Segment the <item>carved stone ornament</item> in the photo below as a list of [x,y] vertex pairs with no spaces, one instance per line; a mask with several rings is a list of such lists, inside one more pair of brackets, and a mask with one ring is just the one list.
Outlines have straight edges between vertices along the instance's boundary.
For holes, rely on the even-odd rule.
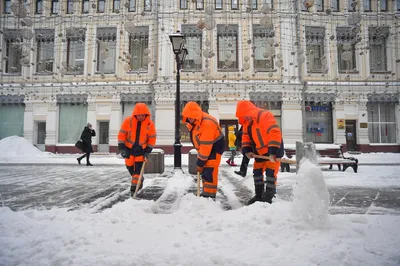
[[193,101],[202,101],[200,102],[208,101],[209,95],[207,92],[182,92],[180,97],[181,101],[186,101],[184,102]]
[[135,103],[140,102],[147,103],[151,103],[154,97],[152,93],[120,93],[121,103]]
[[88,95],[86,94],[59,94],[56,96],[57,102],[57,104],[85,104],[87,103]]
[[336,95],[333,93],[305,93],[304,95],[305,99],[303,100],[310,102],[334,102],[336,98]]
[[399,101],[399,97],[400,95],[397,93],[369,93],[368,95],[367,93],[368,102],[380,102],[378,103],[391,102],[398,103]]
[[24,97],[26,96],[20,95],[0,95],[0,105],[4,105],[19,104],[24,104]]
[[251,92],[249,93],[250,101],[261,102],[259,101],[272,102],[277,102],[282,101],[282,93],[280,92]]
[[35,36],[37,40],[44,41],[54,41],[55,35],[55,31],[51,29],[35,29]]

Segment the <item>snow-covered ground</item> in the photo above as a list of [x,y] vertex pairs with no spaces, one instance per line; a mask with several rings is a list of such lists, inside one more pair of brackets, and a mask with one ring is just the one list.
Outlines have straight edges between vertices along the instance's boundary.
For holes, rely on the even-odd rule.
[[[15,212],[6,207],[0,208],[0,265],[175,265],[308,265],[400,265],[400,215],[328,215],[329,195],[326,188],[331,186],[362,187],[400,187],[399,166],[373,168],[360,166],[358,174],[349,169],[345,172],[325,171],[307,162],[301,166],[298,176],[294,173],[279,173],[279,187],[293,187],[293,199],[289,201],[277,199],[272,205],[260,203],[227,211],[222,208],[220,203],[183,193],[193,182],[193,177],[178,171],[170,174],[164,194],[175,193],[182,198],[165,212],[159,201],[137,200],[129,199],[99,213],[90,212],[86,209],[71,210],[62,208],[55,208],[48,210],[28,210]],[[24,140],[7,138],[0,141],[0,163],[76,163],[76,155],[55,155],[44,153],[39,156],[29,143],[23,144]],[[95,156],[92,160],[92,171],[96,171],[96,164],[123,164],[123,160],[114,155]],[[364,161],[390,161],[393,157],[398,164],[400,157],[396,154],[382,154],[358,154]],[[248,187],[252,188],[251,168],[248,177],[241,182]],[[166,165],[172,165],[174,157],[166,155]],[[234,175],[232,167],[224,172]],[[187,155],[184,159],[187,165]]]

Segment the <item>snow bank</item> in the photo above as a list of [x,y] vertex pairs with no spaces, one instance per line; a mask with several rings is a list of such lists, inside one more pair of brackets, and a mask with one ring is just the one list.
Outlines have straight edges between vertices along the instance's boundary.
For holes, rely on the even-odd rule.
[[294,215],[295,219],[297,219],[302,226],[309,226],[318,228],[324,226],[328,217],[328,210],[330,201],[330,197],[327,188],[322,171],[318,166],[305,159],[302,162],[297,177],[297,181],[293,188],[293,207],[292,211]]
[[46,154],[41,151],[35,147],[25,139],[21,137],[17,136],[9,136],[11,137],[7,137],[0,140],[0,158],[4,158],[27,157],[46,157]]

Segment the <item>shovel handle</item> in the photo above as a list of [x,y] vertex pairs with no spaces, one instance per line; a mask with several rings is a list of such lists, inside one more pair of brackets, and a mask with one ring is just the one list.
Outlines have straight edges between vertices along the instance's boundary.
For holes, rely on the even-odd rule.
[[200,172],[197,172],[197,196],[200,197]]
[[136,198],[136,196],[138,192],[139,188],[141,185],[143,177],[145,167],[146,163],[146,160],[145,160],[142,165],[139,178],[136,188],[134,193],[133,198]]
[[[292,160],[283,158],[276,158],[276,161],[283,163],[291,164],[295,164],[297,163],[296,160]],[[269,157],[267,156],[260,155],[254,154],[254,158],[257,158],[269,160]]]

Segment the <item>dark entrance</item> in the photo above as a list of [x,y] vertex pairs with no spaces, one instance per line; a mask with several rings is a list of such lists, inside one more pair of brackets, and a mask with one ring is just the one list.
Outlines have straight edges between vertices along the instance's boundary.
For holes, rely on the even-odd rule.
[[355,151],[357,150],[356,135],[356,120],[346,120],[346,132],[345,130],[346,138],[346,142],[347,150],[350,151]]
[[222,129],[223,134],[225,135],[225,139],[226,145],[225,150],[229,150],[228,145],[228,134],[229,132],[228,127],[230,126],[234,126],[235,130],[236,133],[238,129],[238,120],[220,120],[220,125]]

